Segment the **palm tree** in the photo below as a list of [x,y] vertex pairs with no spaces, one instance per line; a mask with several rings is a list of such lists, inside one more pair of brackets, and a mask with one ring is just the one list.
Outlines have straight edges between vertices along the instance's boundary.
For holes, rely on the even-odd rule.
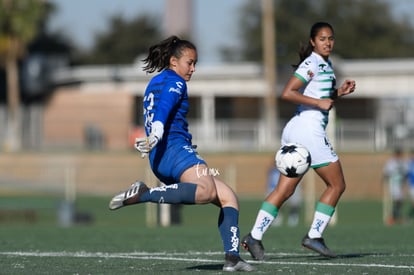
[[18,151],[21,147],[21,122],[19,114],[20,104],[20,93],[18,67],[18,62],[24,55],[27,44],[33,39],[37,32],[39,24],[45,13],[47,3],[43,0],[0,0],[0,64],[5,67],[7,86],[7,98],[8,110],[6,135],[4,149],[10,151]]

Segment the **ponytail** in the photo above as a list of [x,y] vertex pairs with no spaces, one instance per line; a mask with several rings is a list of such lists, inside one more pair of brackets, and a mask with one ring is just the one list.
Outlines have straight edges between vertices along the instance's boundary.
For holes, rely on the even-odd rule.
[[293,68],[298,68],[301,63],[312,53],[313,49],[313,47],[309,40],[307,45],[305,45],[301,44],[298,52],[299,58],[299,62],[296,64],[292,65]]
[[149,48],[148,56],[142,60],[146,65],[142,69],[148,73],[152,73],[156,71],[160,72],[161,71],[168,68],[170,64],[170,59],[173,55],[178,58],[182,56],[183,49],[188,48],[196,50],[195,46],[192,42],[178,38],[177,36],[171,36],[166,39],[154,45]]

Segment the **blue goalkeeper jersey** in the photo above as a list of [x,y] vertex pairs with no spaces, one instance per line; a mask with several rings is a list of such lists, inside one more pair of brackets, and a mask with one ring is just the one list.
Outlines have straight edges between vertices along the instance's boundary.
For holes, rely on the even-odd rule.
[[159,121],[164,124],[164,129],[163,140],[176,137],[182,137],[191,141],[192,137],[188,130],[188,123],[186,118],[189,108],[187,88],[185,80],[172,70],[166,69],[152,78],[149,83],[146,89],[143,101],[144,124],[146,133],[148,136],[151,131],[152,122]]
[[409,185],[414,187],[414,158],[413,158],[408,161],[408,181]]

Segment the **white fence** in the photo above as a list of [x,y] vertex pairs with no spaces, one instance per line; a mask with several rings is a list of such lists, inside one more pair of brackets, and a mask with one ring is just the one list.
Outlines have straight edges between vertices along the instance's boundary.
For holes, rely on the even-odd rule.
[[[273,145],[266,144],[266,127],[264,122],[260,120],[250,119],[225,119],[215,121],[215,127],[204,128],[203,123],[199,120],[190,121],[190,130],[193,135],[193,143],[199,145],[201,150],[206,151],[247,151],[256,152],[274,150],[276,146],[280,143],[280,137],[281,129],[277,129],[277,134],[274,135]],[[396,145],[401,146],[410,150],[414,139],[414,129],[401,125],[387,124],[372,120],[348,120],[338,119],[334,125],[333,136],[331,136],[331,140],[337,151],[354,152],[372,152],[390,149]],[[22,108],[23,126],[22,132],[23,150],[37,150],[48,149],[48,144],[44,144],[42,132],[42,106],[32,106],[27,108]],[[4,132],[6,120],[6,112],[4,107],[0,107],[0,127],[4,130],[0,132],[0,143],[4,145]],[[278,121],[279,127],[283,127],[286,121]],[[405,133],[402,137],[399,134],[401,132]],[[403,126],[404,131],[400,131]]]
[[[208,135],[213,138],[204,139],[202,134],[203,132],[202,125],[196,121],[190,122],[190,130],[193,135],[194,143],[200,146],[203,151],[261,151],[275,149],[267,147],[264,143],[264,138],[266,129],[264,123],[256,120],[246,120],[221,120],[216,122],[216,129],[210,129],[215,135]],[[393,146],[395,141],[392,136],[384,125],[378,125],[375,121],[367,120],[342,120],[336,124],[334,130],[335,136],[331,138],[337,151],[344,151],[355,152],[359,151],[368,152],[380,151]],[[279,145],[280,141],[281,128],[279,129],[275,138],[275,143]],[[282,128],[285,123],[280,120],[279,124]]]

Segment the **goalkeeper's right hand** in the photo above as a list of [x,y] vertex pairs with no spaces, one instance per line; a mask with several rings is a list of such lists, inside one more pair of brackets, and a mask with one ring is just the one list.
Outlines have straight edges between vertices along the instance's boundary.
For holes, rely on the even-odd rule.
[[140,138],[136,138],[135,143],[135,148],[141,153],[141,157],[143,158],[157,145],[159,141],[162,137],[164,132],[164,128],[163,124],[159,121],[156,121],[151,124],[151,132],[148,137]]
[[136,138],[135,143],[135,147],[143,156],[143,157],[151,151],[157,144],[159,140],[155,135],[151,134],[147,137],[141,138]]

